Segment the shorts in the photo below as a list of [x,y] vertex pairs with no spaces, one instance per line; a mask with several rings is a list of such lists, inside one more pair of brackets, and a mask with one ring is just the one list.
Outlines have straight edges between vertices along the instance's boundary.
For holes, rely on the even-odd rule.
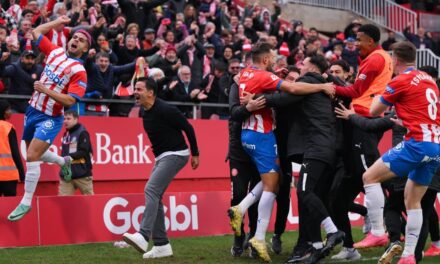
[[52,144],[55,138],[61,129],[63,124],[64,118],[62,115],[57,117],[53,117],[45,114],[38,110],[30,106],[26,110],[24,127],[22,139],[26,141],[30,141],[34,138],[44,141],[50,144]]
[[275,172],[279,173],[280,169],[278,162],[277,145],[274,133],[273,132],[267,133],[263,133],[257,132],[250,130],[244,129],[246,130],[242,130],[241,137],[242,145],[245,152],[249,155],[256,165],[258,170],[260,174]]
[[429,185],[437,169],[440,165],[440,144],[429,142],[420,142],[410,139],[410,140],[402,142],[390,150],[385,154],[382,157],[383,162],[388,166],[393,173],[400,177],[407,177],[418,184],[427,186]]

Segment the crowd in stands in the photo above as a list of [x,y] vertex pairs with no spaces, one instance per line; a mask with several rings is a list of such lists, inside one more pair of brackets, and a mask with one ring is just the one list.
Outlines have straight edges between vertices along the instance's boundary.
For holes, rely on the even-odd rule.
[[[342,31],[338,31],[328,38],[310,24],[306,31],[302,22],[297,20],[285,21],[280,20],[281,6],[275,1],[272,6],[263,6],[257,3],[245,3],[245,7],[239,7],[235,1],[203,0],[102,0],[67,0],[60,2],[53,0],[10,0],[2,3],[0,13],[0,45],[1,49],[0,66],[0,93],[31,96],[33,89],[33,82],[39,78],[44,68],[44,56],[39,52],[36,41],[32,37],[32,28],[65,14],[71,18],[71,23],[51,31],[46,37],[59,46],[65,47],[70,36],[78,29],[88,30],[93,38],[92,48],[83,60],[88,79],[86,97],[98,100],[94,103],[86,102],[76,106],[83,114],[92,115],[129,116],[133,104],[99,103],[100,99],[132,99],[132,78],[137,66],[137,58],[145,56],[147,64],[147,74],[159,83],[159,97],[169,101],[188,102],[228,103],[228,92],[234,75],[251,63],[249,55],[252,45],[259,41],[268,41],[277,52],[276,70],[290,66],[301,67],[304,56],[316,51],[325,55],[330,63],[343,60],[350,77],[354,78],[360,60],[355,45],[356,33],[362,21],[355,20]],[[429,33],[420,28],[414,34],[405,29],[405,36],[419,48],[437,49]],[[227,108],[202,107],[201,118],[228,118]],[[11,99],[12,110],[23,114],[27,106],[26,100]],[[179,106],[186,117],[193,117],[192,106]],[[383,45],[386,50],[396,39],[391,31]]]

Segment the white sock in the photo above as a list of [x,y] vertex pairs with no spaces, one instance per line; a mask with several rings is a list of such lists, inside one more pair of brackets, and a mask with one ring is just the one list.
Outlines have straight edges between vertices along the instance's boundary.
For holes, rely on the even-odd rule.
[[65,163],[65,162],[64,158],[55,153],[48,150],[41,156],[41,161],[58,164],[59,166],[63,166]]
[[25,205],[30,206],[32,202],[32,198],[39,180],[40,174],[41,173],[40,168],[40,162],[26,162],[27,172],[26,170],[25,181],[25,187],[24,185],[25,192],[23,197],[20,203]]
[[258,218],[257,227],[255,235],[256,239],[264,241],[266,233],[269,223],[272,212],[273,207],[276,196],[275,194],[271,192],[263,191],[260,200],[258,207]]
[[371,233],[376,236],[381,236],[385,234],[383,222],[384,197],[380,183],[375,183],[364,186],[365,192],[365,198],[366,206],[368,210],[368,216],[369,216],[372,228],[371,229]]
[[412,255],[414,255],[415,250],[418,240],[422,225],[423,219],[422,209],[410,209],[412,210],[407,210],[407,221],[405,237],[405,243],[404,250],[402,256],[405,257]]
[[438,248],[440,248],[440,241],[432,241],[431,244]]
[[337,228],[330,217],[326,217],[321,223],[321,224],[324,228],[326,233],[328,234],[337,232]]
[[323,242],[313,242],[312,244],[313,248],[318,249],[322,249],[323,247]]
[[239,205],[238,205],[241,211],[242,215],[244,215],[248,208],[254,204],[255,202],[259,200],[262,194],[263,190],[263,183],[260,181],[248,194],[240,203]]

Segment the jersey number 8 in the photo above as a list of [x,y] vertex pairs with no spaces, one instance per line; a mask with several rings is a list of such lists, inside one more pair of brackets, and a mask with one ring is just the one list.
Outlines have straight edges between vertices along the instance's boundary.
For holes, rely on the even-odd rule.
[[428,114],[431,120],[436,120],[437,116],[437,105],[438,99],[433,89],[429,88],[426,91],[426,98],[429,103],[428,108]]

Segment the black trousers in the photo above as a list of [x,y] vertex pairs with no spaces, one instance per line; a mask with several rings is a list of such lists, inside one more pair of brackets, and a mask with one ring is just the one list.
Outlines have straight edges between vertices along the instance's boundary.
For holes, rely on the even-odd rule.
[[0,181],[0,197],[3,196],[16,196],[16,192],[17,186],[18,181],[16,180],[12,181]]
[[348,214],[353,205],[353,202],[360,192],[364,192],[362,177],[367,168],[373,164],[379,157],[375,155],[367,155],[363,154],[362,150],[358,148],[354,148],[353,151],[351,171],[348,169],[349,177],[343,178],[338,190],[336,192],[336,196],[335,201],[332,207],[332,216],[336,226],[345,233],[345,236],[343,246],[349,248],[353,248],[354,241],[352,235],[351,226]]
[[[406,212],[404,201],[404,190],[398,191],[390,191],[388,198],[386,201],[384,210],[385,222],[386,227],[389,234],[390,242],[398,241],[400,240],[400,236],[404,231],[404,219],[402,214]],[[428,189],[421,201],[422,210],[423,214],[423,222],[418,241],[415,251],[415,255],[417,262],[421,261],[423,251],[429,232],[429,223],[430,217],[433,211],[435,200],[437,196],[437,191],[430,189]]]
[[[230,175],[232,187],[232,193],[231,206],[237,205],[245,198],[249,191],[253,189],[257,183],[261,180],[260,175],[255,165],[251,162],[246,162],[229,159]],[[250,237],[253,237],[256,231],[257,222],[258,216],[258,203],[254,203],[248,210],[249,227]],[[242,225],[242,234],[244,234],[244,225]]]
[[312,242],[322,241],[320,231],[320,225],[323,220],[329,216],[328,208],[329,192],[333,179],[331,175],[332,169],[330,165],[322,161],[311,159],[305,159],[301,168],[300,175],[297,187],[298,204],[299,212],[299,233],[298,244],[304,243],[305,241]]
[[[287,217],[290,209],[292,174],[292,166],[290,161],[287,156],[286,149],[281,148],[280,144],[278,144],[281,171],[280,174],[280,185],[278,193],[276,198],[277,204],[276,219],[275,223],[274,234],[280,235],[284,233],[286,227]],[[288,146],[286,142],[284,146]]]
[[439,220],[438,215],[436,211],[435,207],[433,207],[432,210],[429,220],[429,231],[431,239],[431,241],[439,241],[440,239]]

